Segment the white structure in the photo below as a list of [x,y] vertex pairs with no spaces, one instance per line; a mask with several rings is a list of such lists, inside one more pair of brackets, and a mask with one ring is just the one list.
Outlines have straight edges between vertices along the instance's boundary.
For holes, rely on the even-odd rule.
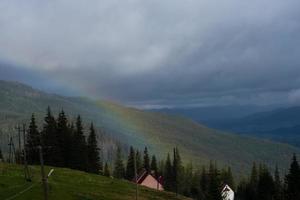
[[227,184],[223,187],[222,194],[223,200],[234,200],[234,192]]

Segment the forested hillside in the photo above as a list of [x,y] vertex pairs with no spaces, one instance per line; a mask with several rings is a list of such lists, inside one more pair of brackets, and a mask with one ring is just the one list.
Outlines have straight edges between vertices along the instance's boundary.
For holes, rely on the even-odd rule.
[[[124,107],[110,102],[90,100],[86,98],[81,98],[65,97],[53,94],[48,94],[19,83],[0,81],[0,106],[1,112],[0,117],[1,139],[1,145],[4,149],[7,148],[7,134],[16,132],[14,128],[17,123],[24,122],[28,124],[31,114],[35,113],[37,121],[41,125],[48,106],[52,108],[53,113],[57,116],[59,111],[63,109],[73,121],[79,113],[82,117],[86,129],[91,121],[97,129],[104,130],[105,134],[109,136],[109,141],[117,140],[122,143],[134,146],[141,149],[146,146],[159,157],[165,157],[170,150],[176,145],[181,151],[183,161],[188,162],[192,161],[195,164],[208,164],[210,159],[217,161],[219,165],[228,165],[232,166],[234,171],[240,172],[250,168],[253,161],[262,162],[273,165],[278,163],[280,169],[287,169],[286,164],[293,152],[299,153],[299,149],[283,144],[250,138],[222,132],[208,128],[193,121],[187,118],[157,113],[141,111],[141,110]],[[110,142],[104,149],[104,150],[110,146],[117,142]]]

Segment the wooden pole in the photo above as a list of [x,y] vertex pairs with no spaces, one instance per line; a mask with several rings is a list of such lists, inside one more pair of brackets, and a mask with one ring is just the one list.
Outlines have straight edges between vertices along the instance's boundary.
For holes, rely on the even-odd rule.
[[17,162],[16,155],[15,145],[14,144],[12,136],[11,138],[11,142],[13,150],[13,154],[14,162],[15,164]]
[[9,135],[9,145],[8,143],[9,147],[9,160],[8,158],[9,162],[10,164],[11,162],[11,155],[12,151],[11,146],[12,145],[11,142],[11,138]]
[[136,190],[135,199],[138,200],[138,187],[137,172],[137,168],[136,157],[136,153],[134,153],[134,168],[135,178]]
[[18,126],[16,128],[18,132],[18,156],[17,154],[18,158],[18,162],[17,160],[18,164],[21,164],[22,160],[21,159],[21,129],[19,123]]
[[15,163],[16,159],[15,145],[14,147],[14,145],[12,136],[10,136],[9,142],[8,146],[9,144],[9,163]]
[[26,150],[27,152],[26,145],[26,126],[27,125],[23,124],[23,131],[22,129],[23,133],[23,152],[24,166],[25,180],[27,181],[31,181],[31,178],[29,172],[27,160],[27,154]]
[[42,146],[39,146],[40,161],[41,167],[42,185],[43,183],[44,199],[47,200],[48,200],[48,188],[47,179],[45,173],[44,166],[43,153]]

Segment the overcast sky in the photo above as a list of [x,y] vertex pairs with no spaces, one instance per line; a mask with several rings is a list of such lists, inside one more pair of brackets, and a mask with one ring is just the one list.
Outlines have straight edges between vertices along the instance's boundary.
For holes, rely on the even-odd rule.
[[83,95],[117,101],[126,104],[148,107],[165,106],[186,106],[236,104],[288,104],[300,102],[300,0],[253,0],[249,1],[233,0],[109,0],[28,0],[24,1],[14,0],[0,0],[0,79],[18,80],[49,91],[69,95]]

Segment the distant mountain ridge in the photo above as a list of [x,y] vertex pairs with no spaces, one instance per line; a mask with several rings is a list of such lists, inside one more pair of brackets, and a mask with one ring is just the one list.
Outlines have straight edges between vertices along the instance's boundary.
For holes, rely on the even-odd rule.
[[184,116],[192,119],[200,123],[217,120],[230,119],[236,119],[248,116],[249,115],[260,112],[273,110],[276,107],[278,107],[278,105],[274,106],[266,106],[244,105],[228,105],[220,106],[222,105],[218,106],[196,107],[171,108],[151,109],[148,111],[156,112],[160,112],[170,114],[175,114]]
[[257,113],[241,118],[232,120],[228,120],[212,121],[209,125],[212,127],[224,130],[258,137],[271,139],[273,140],[288,143],[300,147],[300,106],[295,106],[293,107],[283,108],[277,109],[267,112],[261,112]]
[[14,82],[0,81],[0,130],[0,146],[7,146],[5,133],[11,131],[17,122],[26,121],[30,118],[31,113],[36,113],[37,118],[42,122],[47,106],[50,106],[56,115],[63,108],[72,120],[79,113],[86,123],[93,121],[96,126],[102,128],[111,136],[126,144],[141,148],[148,146],[150,151],[162,158],[176,146],[178,147],[185,162],[192,161],[195,165],[200,164],[206,164],[211,160],[216,160],[221,165],[231,165],[236,172],[244,171],[249,168],[254,160],[273,165],[277,163],[281,169],[286,168],[292,153],[300,153],[299,149],[288,145],[226,133],[209,128],[187,118],[179,116],[145,111],[126,107],[106,101],[94,101],[87,98],[71,97],[65,97],[36,90],[29,86],[19,83]]

